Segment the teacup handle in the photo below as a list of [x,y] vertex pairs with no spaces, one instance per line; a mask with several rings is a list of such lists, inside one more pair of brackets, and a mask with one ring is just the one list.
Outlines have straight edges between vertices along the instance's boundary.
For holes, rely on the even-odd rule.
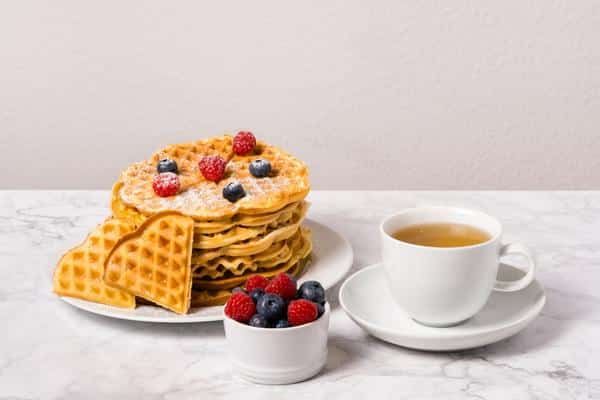
[[520,290],[525,288],[534,280],[536,267],[533,255],[529,249],[520,243],[509,243],[501,247],[499,257],[502,257],[509,254],[519,254],[525,256],[528,266],[527,273],[521,279],[514,281],[505,281],[497,280],[494,287],[494,290],[504,292],[511,292]]

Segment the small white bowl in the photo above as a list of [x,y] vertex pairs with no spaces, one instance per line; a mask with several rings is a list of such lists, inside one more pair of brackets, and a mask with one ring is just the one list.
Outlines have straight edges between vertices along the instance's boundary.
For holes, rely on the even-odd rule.
[[323,315],[313,322],[298,326],[286,328],[257,328],[236,321],[226,316],[224,320],[224,326],[228,349],[234,372],[247,381],[263,384],[290,384],[309,379],[318,373],[326,363],[327,355],[327,344],[330,310],[329,303],[326,303]]

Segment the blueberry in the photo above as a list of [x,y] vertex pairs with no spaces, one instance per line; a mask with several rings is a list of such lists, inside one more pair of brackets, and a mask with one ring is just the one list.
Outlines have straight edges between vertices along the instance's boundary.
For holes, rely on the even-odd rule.
[[244,197],[245,197],[246,193],[242,185],[238,182],[231,182],[225,186],[222,193],[224,198],[233,203]]
[[265,294],[264,289],[260,288],[255,288],[250,292],[250,296],[256,305],[257,302],[258,304],[259,299]]
[[318,311],[318,315],[317,318],[321,316],[324,312],[325,310],[324,305],[323,305],[320,303],[315,303]]
[[166,158],[159,160],[159,161],[157,165],[157,171],[159,174],[165,172],[171,172],[176,174],[178,173],[178,169],[177,165],[175,161],[171,159]]
[[300,297],[314,302],[322,305],[325,301],[325,290],[319,282],[315,281],[307,281],[302,284],[298,290],[298,293]]
[[276,328],[285,328],[289,327],[289,324],[287,319],[280,319],[282,320],[278,320],[274,326]]
[[263,316],[259,314],[254,314],[251,318],[248,323],[251,326],[255,327],[266,328],[268,325],[267,319]]
[[269,321],[275,321],[279,319],[285,314],[286,308],[284,300],[280,296],[271,293],[267,293],[262,296],[259,300],[257,304],[257,313],[265,317]]
[[232,294],[240,292],[243,293],[245,293],[245,290],[241,287],[234,287],[236,288],[232,289]]
[[271,165],[269,161],[262,159],[255,159],[250,163],[249,170],[254,177],[261,178],[268,176],[271,171]]

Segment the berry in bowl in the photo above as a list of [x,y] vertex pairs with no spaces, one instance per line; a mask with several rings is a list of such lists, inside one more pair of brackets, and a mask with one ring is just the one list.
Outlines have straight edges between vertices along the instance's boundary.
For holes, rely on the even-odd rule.
[[259,275],[251,276],[247,281],[244,288],[236,288],[225,306],[225,314],[224,325],[228,348],[234,371],[241,377],[252,382],[266,384],[287,384],[306,380],[317,374],[325,364],[327,356],[327,341],[330,309],[325,297],[325,292],[321,284],[315,281],[306,281],[298,289],[295,280],[288,275],[281,273],[270,281]]

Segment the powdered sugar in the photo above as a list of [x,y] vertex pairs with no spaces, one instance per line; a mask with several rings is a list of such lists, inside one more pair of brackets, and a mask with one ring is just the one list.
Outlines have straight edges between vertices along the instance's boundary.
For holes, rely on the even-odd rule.
[[[156,172],[154,159],[131,165],[122,175],[123,186],[120,192],[122,201],[144,213],[151,214],[166,210],[176,210],[200,220],[215,220],[228,218],[239,212],[267,212],[279,208],[292,201],[296,201],[305,196],[309,191],[308,170],[304,163],[290,155],[259,141],[260,154],[248,156],[236,156],[227,152],[227,137],[219,137],[211,140],[179,145],[170,146],[156,153],[155,158],[166,155],[172,157],[180,167],[179,178],[182,186],[178,195],[163,198],[156,196],[151,187],[151,182]],[[214,154],[218,152],[229,159],[223,179],[218,182],[211,182],[204,179],[199,172],[195,161],[208,154]],[[267,159],[273,166],[273,176],[262,178],[255,178],[248,171],[249,162],[257,158]],[[231,181],[241,182],[247,195],[235,203],[231,203],[222,196],[223,187]]]

